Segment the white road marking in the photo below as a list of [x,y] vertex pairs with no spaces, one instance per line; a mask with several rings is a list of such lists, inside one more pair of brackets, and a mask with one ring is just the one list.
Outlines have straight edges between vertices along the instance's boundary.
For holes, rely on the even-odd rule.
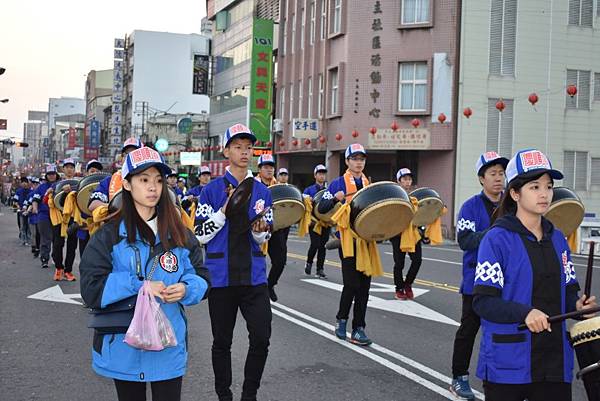
[[[446,316],[432,309],[426,307],[416,302],[412,301],[389,300],[370,295],[368,303],[368,307],[386,311],[424,319],[451,325],[458,327],[460,324]],[[333,282],[316,279],[302,279],[302,281],[341,292],[344,286]],[[429,291],[417,288],[414,288],[415,296],[419,296]]]
[[[280,303],[272,303],[271,305],[277,309],[271,309],[274,314],[347,348],[364,356],[433,391],[450,400],[456,400],[456,397],[448,390],[406,369],[391,361],[371,352],[370,349],[386,354],[413,368],[447,384],[451,383],[452,379],[410,358],[373,343],[370,347],[361,347],[339,339],[332,334],[335,329],[333,325],[312,317]],[[301,318],[316,325],[320,326],[328,330],[328,333],[322,330],[282,312],[281,310]],[[474,391],[476,398],[484,400],[483,394],[475,390]]]
[[77,298],[81,299],[81,294],[64,294],[62,290],[58,284],[54,286],[46,289],[31,295],[26,298],[53,302],[57,302],[66,303],[70,304],[83,305],[82,303],[77,301],[73,300],[73,298]]

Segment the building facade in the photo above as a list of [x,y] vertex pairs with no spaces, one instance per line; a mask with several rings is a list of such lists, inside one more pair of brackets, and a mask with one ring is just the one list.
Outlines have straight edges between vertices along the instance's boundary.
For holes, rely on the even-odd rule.
[[[60,98],[50,98],[48,112],[48,137],[47,146],[44,144],[44,158],[52,163],[65,157],[65,142],[64,135],[65,125],[68,129],[69,124],[83,124],[85,121],[86,104],[84,99],[69,97],[62,97]],[[61,124],[57,127],[57,120],[61,120]]]
[[[371,0],[361,1],[333,0],[286,0],[281,2],[276,94],[275,149],[280,165],[290,168],[291,181],[301,186],[311,183],[313,165],[324,163],[328,164],[330,180],[345,170],[343,151],[351,143],[358,142],[364,145],[369,155],[366,173],[374,181],[395,180],[395,172],[403,166],[414,171],[417,187],[432,187],[438,191],[452,211],[454,198],[453,175],[455,164],[455,110],[457,47],[457,6],[455,1],[407,0],[392,2]],[[448,234],[451,222],[450,214],[443,220]]]
[[[546,153],[555,167],[564,172],[565,179],[557,183],[574,189],[585,204],[587,213],[600,215],[600,94],[600,3],[594,11],[593,0],[543,1],[492,0],[487,2],[468,0],[463,3],[460,91],[459,96],[459,111],[470,108],[473,114],[468,118],[461,115],[458,121],[456,185],[456,204],[460,205],[471,195],[481,190],[474,169],[477,156],[485,151],[494,150],[506,157],[511,157],[517,150],[534,147]],[[577,92],[573,97],[566,92],[569,85],[574,85]]]
[[28,121],[24,123],[23,141],[30,145],[26,148],[24,148],[24,156],[31,166],[33,170],[41,171],[41,165],[46,161],[44,158],[44,140],[47,144],[48,138],[48,113],[45,111],[28,111]]
[[[104,109],[112,105],[113,78],[113,69],[108,70],[92,70],[88,72],[85,87],[86,115],[84,146],[84,154],[86,161],[95,158],[102,157],[105,162],[109,162],[110,154],[108,145],[108,132],[103,131],[104,123]],[[95,138],[90,142],[92,134],[97,135],[97,139]]]

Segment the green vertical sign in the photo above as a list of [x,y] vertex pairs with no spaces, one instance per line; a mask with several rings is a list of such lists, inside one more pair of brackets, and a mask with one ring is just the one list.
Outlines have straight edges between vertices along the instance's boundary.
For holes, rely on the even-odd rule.
[[252,52],[251,67],[251,85],[249,103],[249,127],[254,133],[259,141],[264,142],[269,142],[271,137],[272,92],[273,80],[273,20],[259,19],[255,18],[253,22]]

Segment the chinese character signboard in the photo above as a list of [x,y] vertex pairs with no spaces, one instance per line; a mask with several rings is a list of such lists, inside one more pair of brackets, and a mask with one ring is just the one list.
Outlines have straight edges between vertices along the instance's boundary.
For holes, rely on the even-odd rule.
[[[117,38],[114,41],[114,66],[113,71],[112,116],[110,136],[110,147],[113,149],[117,149],[121,142],[122,111],[123,88],[125,65],[126,64],[123,60],[125,59],[125,39]],[[90,141],[92,136],[90,131]]]
[[379,150],[426,150],[431,148],[431,134],[429,130],[425,129],[399,129],[395,131],[391,129],[378,129],[375,135],[369,135],[368,144],[368,149]]
[[75,128],[74,127],[70,127],[68,130],[68,149],[72,149],[76,146],[77,140],[77,133]]
[[180,163],[182,166],[185,165],[195,165],[200,166],[201,164],[201,157],[202,153],[200,152],[180,152]]
[[292,135],[296,138],[305,138],[314,139],[318,138],[318,121],[315,119],[293,119],[293,131]]
[[99,148],[100,142],[100,122],[94,119],[90,121],[89,130],[89,147],[95,149]]
[[193,80],[193,94],[208,95],[208,87],[209,65],[209,56],[205,55],[194,55]]
[[252,56],[251,63],[251,88],[249,102],[249,127],[254,133],[259,141],[264,142],[270,141],[270,134],[272,107],[273,63],[272,57],[273,49],[273,20],[254,19],[253,26]]

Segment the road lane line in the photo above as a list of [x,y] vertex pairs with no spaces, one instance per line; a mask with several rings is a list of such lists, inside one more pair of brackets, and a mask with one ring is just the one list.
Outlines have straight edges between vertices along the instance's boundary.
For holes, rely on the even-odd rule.
[[[271,305],[288,313],[329,330],[326,332],[276,309],[272,309],[273,313],[283,318],[349,349],[359,353],[368,358],[373,360],[403,376],[451,400],[457,399],[450,391],[378,355],[368,351],[369,348],[386,354],[430,376],[447,384],[451,383],[452,379],[412,359],[385,348],[374,343],[369,347],[364,348],[339,339],[332,334],[335,329],[333,325],[312,317],[294,309],[278,303],[272,303]],[[483,400],[483,394],[475,390],[473,390],[477,398]]]

